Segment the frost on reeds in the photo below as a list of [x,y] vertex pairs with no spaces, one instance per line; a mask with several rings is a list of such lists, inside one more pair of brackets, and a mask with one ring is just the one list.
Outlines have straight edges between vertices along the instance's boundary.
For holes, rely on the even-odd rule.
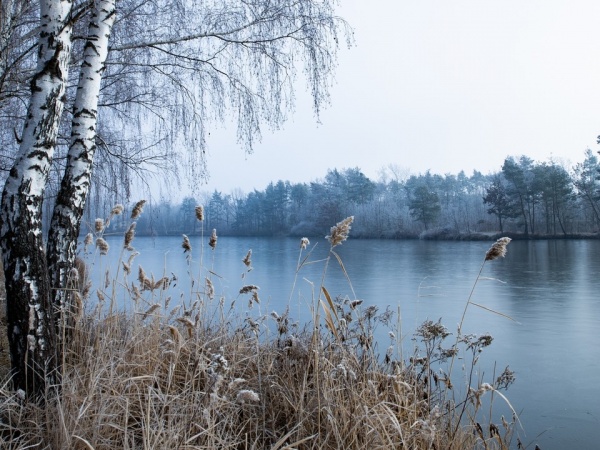
[[195,215],[197,220],[199,221],[203,221],[204,219],[204,210],[203,206],[196,206],[195,209]]
[[217,236],[216,229],[213,229],[211,235],[209,242],[209,246],[214,250],[216,249],[217,241]]
[[308,238],[307,237],[303,237],[301,240],[300,246],[302,250],[306,249],[310,244],[310,242]]
[[487,252],[485,257],[485,261],[491,261],[505,256],[507,251],[507,246],[511,241],[512,239],[508,237],[502,237],[497,240],[491,247]]
[[192,247],[188,236],[184,234],[183,235],[182,248],[184,249],[184,253],[189,253],[192,251]]
[[252,259],[251,261],[252,254],[252,250],[250,249],[242,261],[244,264],[248,269],[248,271],[252,270]]
[[137,222],[132,222],[129,227],[124,236],[124,248],[130,251],[134,251],[134,249],[131,245],[135,235],[136,223]]
[[108,243],[102,238],[97,238],[96,241],[96,246],[99,250],[100,251],[100,255],[107,255],[110,247]]
[[139,200],[135,205],[132,211],[131,215],[131,219],[134,220],[138,219],[142,212],[143,212],[143,208],[146,202],[146,200]]
[[[37,406],[18,399],[8,387],[9,378],[0,378],[0,448],[32,448],[42,442],[50,448],[223,448],[376,449],[506,449],[515,447],[516,416],[494,420],[487,402],[515,380],[508,367],[496,380],[487,380],[479,370],[469,370],[468,363],[476,363],[491,341],[490,335],[468,335],[453,344],[441,322],[426,322],[415,334],[415,354],[405,358],[398,347],[404,337],[397,327],[389,335],[392,346],[380,357],[374,339],[375,326],[393,326],[389,309],[381,313],[372,305],[357,307],[361,301],[353,297],[331,297],[325,289],[329,327],[300,325],[289,317],[289,308],[283,313],[244,312],[220,316],[202,308],[203,299],[215,297],[213,282],[206,276],[204,292],[193,292],[193,299],[182,296],[182,302],[168,314],[167,302],[146,291],[165,288],[169,283],[167,276],[156,281],[139,267],[138,280],[127,291],[130,301],[146,305],[135,310],[135,321],[124,312],[103,316],[104,290],[97,289],[97,311],[77,321],[62,370],[61,384],[51,400]],[[455,394],[446,374],[442,371],[448,358],[456,356],[456,348],[470,352],[471,360],[460,358],[469,372],[478,378]],[[332,228],[330,239],[332,247],[346,240],[352,219],[348,218]],[[257,295],[258,285],[248,284],[239,288],[239,294]],[[136,252],[124,263],[130,268]],[[302,239],[300,253],[310,244]]]
[[332,248],[343,243],[348,237],[354,217],[355,216],[351,216],[338,223],[330,229],[330,234],[325,238],[329,241]]
[[98,219],[95,219],[95,229],[96,233],[100,233],[104,230],[105,224],[104,220],[100,218],[96,218]]
[[259,402],[260,398],[258,394],[252,390],[242,389],[237,394],[236,399],[237,403],[243,404],[246,403],[254,403]]
[[249,306],[251,309],[253,302],[259,304],[260,300],[258,296],[258,290],[260,289],[258,286],[254,285],[245,285],[240,289],[239,294],[243,294],[252,293],[251,298],[249,301]]

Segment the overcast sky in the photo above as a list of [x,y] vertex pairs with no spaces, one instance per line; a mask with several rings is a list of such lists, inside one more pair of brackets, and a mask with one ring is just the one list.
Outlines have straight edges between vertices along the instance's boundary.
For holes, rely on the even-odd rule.
[[474,169],[487,173],[499,170],[506,155],[526,154],[538,162],[553,159],[580,162],[586,148],[597,149],[596,138],[600,131],[600,3],[596,0],[451,0],[341,0],[340,14],[354,27],[357,47],[341,51],[331,105],[322,113],[320,126],[316,124],[306,94],[299,92],[297,110],[283,130],[273,134],[267,130],[252,155],[246,155],[231,136],[236,130],[214,130],[209,145],[208,167],[211,174],[209,182],[200,190],[230,192],[236,187],[248,192],[255,188],[261,190],[271,181],[307,182],[324,177],[328,168],[359,167],[371,179],[378,180],[380,168],[392,164],[416,174],[430,170],[434,173],[457,173],[464,169],[469,175]]

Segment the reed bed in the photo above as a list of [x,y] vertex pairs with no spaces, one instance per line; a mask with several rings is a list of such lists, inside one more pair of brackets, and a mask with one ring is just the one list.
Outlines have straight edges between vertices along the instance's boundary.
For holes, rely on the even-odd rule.
[[[210,275],[191,281],[189,294],[180,305],[173,306],[167,292],[175,278],[154,279],[139,268],[136,279],[131,267],[136,254],[133,245],[135,226],[130,226],[124,238],[120,268],[97,289],[95,307],[83,314],[78,311],[71,339],[66,347],[61,385],[50,389],[43,404],[30,401],[12,390],[7,373],[0,380],[0,448],[14,449],[366,449],[506,449],[517,442],[517,415],[494,417],[492,403],[481,400],[495,396],[510,405],[501,392],[515,380],[508,369],[490,383],[473,377],[479,355],[491,342],[491,336],[452,335],[440,322],[426,321],[414,334],[415,347],[406,355],[400,348],[400,335],[392,310],[366,306],[354,296],[332,299],[324,284],[329,263],[344,265],[334,249],[347,239],[353,221],[350,217],[333,227],[328,237],[331,247],[312,306],[312,322],[298,327],[285,309],[253,319],[227,310],[224,299],[216,297]],[[453,385],[451,367],[457,355],[473,355],[466,362],[467,386]],[[111,298],[118,286],[129,293],[134,311],[119,312]],[[373,336],[378,327],[389,328],[389,347],[380,355]],[[304,237],[299,243],[298,273],[310,259],[310,242]],[[250,304],[260,301],[258,285],[240,285],[240,295],[248,296]],[[106,227],[98,224],[93,230],[98,253],[109,252],[102,237]],[[184,235],[182,245],[192,273],[203,274],[202,268],[194,272],[191,240]],[[74,300],[90,292],[89,283],[83,275]],[[218,247],[215,229],[208,238],[211,253]],[[251,251],[240,257],[240,262],[251,271]],[[143,203],[136,204],[132,220],[140,216]],[[197,220],[202,220],[202,209],[196,209]],[[198,261],[211,259],[200,253]]]

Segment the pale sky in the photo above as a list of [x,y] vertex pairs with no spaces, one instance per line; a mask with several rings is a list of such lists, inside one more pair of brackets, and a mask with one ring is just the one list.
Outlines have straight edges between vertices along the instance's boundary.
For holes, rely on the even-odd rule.
[[280,132],[266,131],[250,156],[234,141],[235,130],[211,130],[208,161],[210,180],[200,190],[230,192],[236,187],[248,192],[255,188],[261,190],[271,181],[307,182],[324,177],[328,168],[359,167],[370,179],[377,180],[382,167],[392,164],[416,174],[430,170],[439,174],[478,170],[485,174],[499,170],[506,156],[525,154],[537,161],[553,159],[580,162],[586,148],[597,149],[596,138],[600,131],[600,2],[594,0],[370,0],[342,0],[339,12],[355,29],[356,47],[341,50],[330,106],[322,113],[320,126],[315,122],[307,95],[299,91],[297,110]]

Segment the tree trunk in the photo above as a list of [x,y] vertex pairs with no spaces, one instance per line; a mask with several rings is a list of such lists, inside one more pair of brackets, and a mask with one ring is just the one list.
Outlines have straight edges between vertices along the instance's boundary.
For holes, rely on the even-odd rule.
[[40,30],[37,71],[31,82],[31,96],[20,148],[3,190],[0,214],[0,240],[6,280],[8,334],[15,388],[24,390],[28,395],[43,395],[49,387],[57,381],[55,349],[56,340],[50,296],[50,287],[43,245],[41,216],[44,191],[55,147],[60,118],[63,110],[71,42],[71,27],[69,21],[72,1],[60,0],[42,0],[40,8]]
[[108,43],[115,17],[115,0],[101,0],[96,2],[92,11],[74,106],[70,146],[67,158],[67,164],[55,205],[49,232],[47,250],[47,258],[53,295],[53,303],[60,313],[55,316],[59,340],[67,339],[72,328],[73,310],[72,293],[69,289],[74,281],[70,276],[75,260],[81,220],[90,186],[90,182],[94,154],[96,149],[97,110],[102,76],[108,51]]

